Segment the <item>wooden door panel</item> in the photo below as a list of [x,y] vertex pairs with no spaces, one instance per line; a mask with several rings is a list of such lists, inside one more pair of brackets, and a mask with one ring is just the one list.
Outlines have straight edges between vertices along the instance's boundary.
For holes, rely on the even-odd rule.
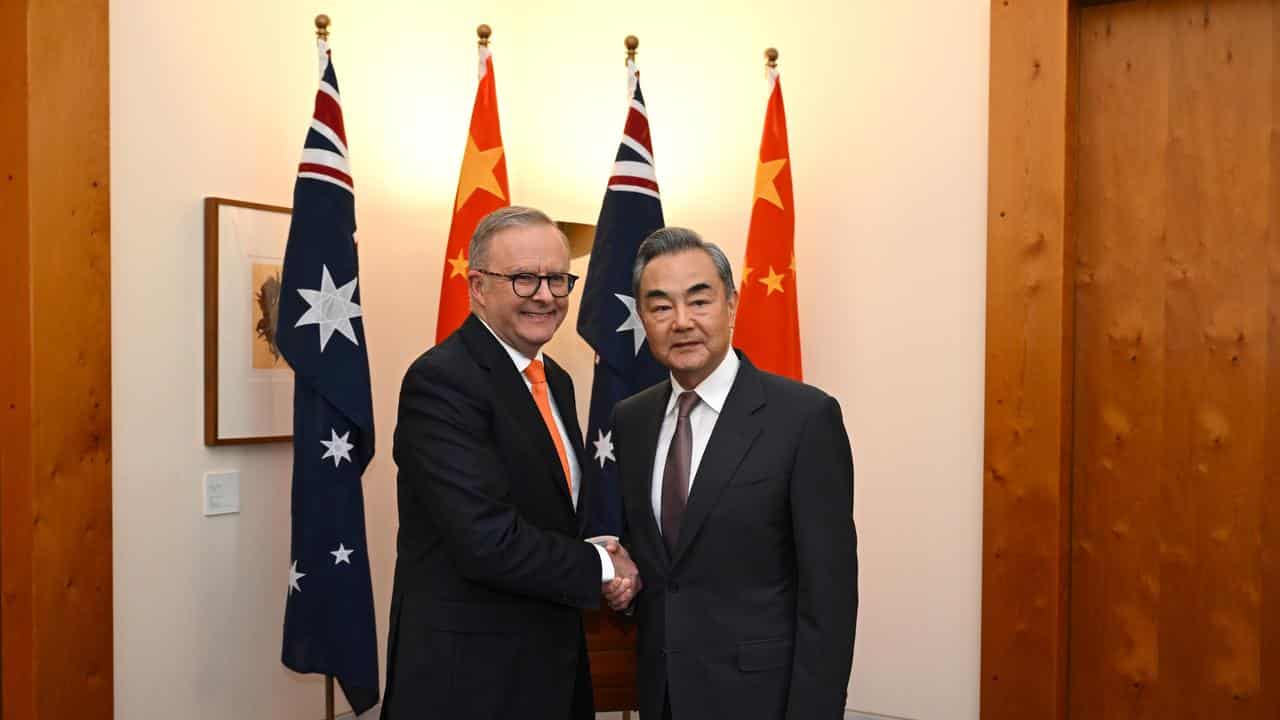
[[1264,532],[1274,538],[1278,485],[1267,481],[1266,469],[1280,467],[1267,435],[1276,436],[1280,396],[1280,341],[1275,336],[1274,208],[1275,42],[1277,17],[1272,2],[1134,2],[1086,8],[1081,11],[1076,264],[1069,693],[1070,718],[1274,718],[1275,713],[1276,656],[1275,617],[1280,616],[1275,560],[1264,554]]
[[1164,279],[1160,271],[1167,214],[1165,190],[1169,48],[1167,33],[1150,32],[1151,8],[1143,2],[1081,12],[1078,162],[1080,177],[1077,199],[1075,379],[1072,521],[1072,600],[1070,604],[1070,717],[1124,717],[1140,720],[1156,717],[1150,697],[1158,675],[1157,617],[1160,602],[1158,484],[1132,481],[1157,476],[1150,471],[1162,463],[1165,361]]

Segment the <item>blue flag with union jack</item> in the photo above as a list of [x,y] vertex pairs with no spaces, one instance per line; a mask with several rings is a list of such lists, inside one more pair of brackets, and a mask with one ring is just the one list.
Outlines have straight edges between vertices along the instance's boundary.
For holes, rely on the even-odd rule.
[[319,42],[321,79],[294,189],[294,206],[283,265],[276,343],[295,373],[294,398],[291,559],[284,620],[282,662],[296,672],[335,676],[352,708],[359,714],[376,704],[379,697],[376,634],[361,477],[374,453],[374,431],[369,370],[359,293],[353,188],[338,85],[326,43]]
[[629,62],[630,101],[625,127],[602,205],[585,282],[577,329],[597,355],[592,386],[586,441],[599,470],[598,492],[591,493],[587,529],[589,535],[620,534],[622,521],[621,498],[610,420],[615,403],[661,380],[668,373],[650,354],[632,290],[632,271],[639,246],[647,236],[664,225],[647,113],[635,64]]

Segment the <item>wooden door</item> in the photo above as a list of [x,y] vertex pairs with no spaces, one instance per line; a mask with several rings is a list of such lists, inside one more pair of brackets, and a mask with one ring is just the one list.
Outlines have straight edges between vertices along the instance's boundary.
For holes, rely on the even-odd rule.
[[1280,56],[1276,44],[1280,7],[1266,0],[1151,0],[1081,7],[1078,19],[1078,100],[1075,150],[1074,301],[1067,688],[1067,717],[1093,720],[1162,718],[1280,719],[1280,296]]

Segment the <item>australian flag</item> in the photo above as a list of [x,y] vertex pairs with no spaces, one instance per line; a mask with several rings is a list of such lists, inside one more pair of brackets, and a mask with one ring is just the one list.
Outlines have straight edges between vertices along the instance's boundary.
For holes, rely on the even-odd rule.
[[597,355],[587,428],[587,446],[599,468],[599,492],[592,493],[587,526],[589,535],[620,534],[622,522],[621,499],[610,421],[615,403],[661,380],[668,372],[650,355],[632,287],[632,272],[639,245],[650,233],[664,226],[648,119],[636,66],[629,62],[630,102],[626,123],[600,213],[582,299],[577,328],[580,335],[591,345]]
[[374,613],[361,478],[375,451],[369,368],[361,311],[352,182],[338,85],[325,41],[319,42],[321,79],[296,181],[293,212],[283,266],[276,343],[295,373],[294,399],[291,560],[284,621],[282,662],[294,672],[334,675],[355,712],[363,712],[377,703],[379,692]]

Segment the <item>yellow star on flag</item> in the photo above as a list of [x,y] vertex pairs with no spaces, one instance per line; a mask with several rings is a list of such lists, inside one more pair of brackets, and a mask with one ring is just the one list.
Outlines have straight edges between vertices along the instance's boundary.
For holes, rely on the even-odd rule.
[[792,273],[796,273],[796,258],[794,252],[793,252],[791,260],[790,269]]
[[783,275],[775,273],[771,265],[769,268],[769,275],[757,281],[766,286],[767,291],[766,296],[770,295],[775,291],[780,292],[785,292],[782,286]]
[[461,208],[476,190],[484,190],[503,200],[506,198],[494,173],[494,169],[503,155],[502,145],[481,151],[477,146],[473,137],[469,135],[460,173],[455,213]]
[[469,266],[469,262],[465,255],[465,251],[460,247],[457,258],[446,259],[452,267],[449,277],[463,276],[465,279]]
[[781,210],[785,210],[774,180],[787,162],[786,157],[770,161],[762,161],[758,164],[755,182],[754,198],[759,198],[773,204]]
[[750,276],[754,269],[749,266],[745,266],[743,272],[742,279],[742,283],[745,285],[748,281]]

